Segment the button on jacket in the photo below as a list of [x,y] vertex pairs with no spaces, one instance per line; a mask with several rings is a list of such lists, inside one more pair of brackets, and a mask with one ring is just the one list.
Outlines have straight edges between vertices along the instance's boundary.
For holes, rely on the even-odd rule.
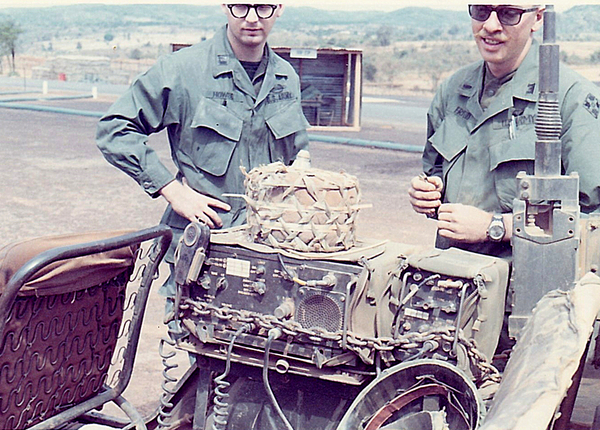
[[[423,155],[424,173],[441,177],[444,183],[443,202],[471,205],[489,212],[512,212],[513,199],[517,197],[516,176],[519,171],[534,174],[535,144],[536,140],[535,125],[536,105],[538,97],[538,71],[539,45],[535,40],[528,54],[512,79],[501,88],[485,110],[481,108],[479,97],[482,90],[485,63],[481,61],[461,69],[441,85],[428,112],[428,138]],[[599,88],[561,64],[560,73],[559,104],[562,121],[562,165],[564,174],[578,171],[580,179],[580,204],[584,213],[598,211],[600,204],[600,93]],[[501,256],[511,255],[509,242],[499,244],[483,243],[470,245],[458,243],[438,236],[437,245],[444,248],[454,246],[483,253]]]
[[[177,180],[184,178],[193,189],[226,202],[232,207],[231,211],[219,214],[225,227],[243,224],[245,220],[245,204],[242,199],[221,197],[223,193],[244,194],[244,176],[239,166],[249,169],[279,160],[289,165],[299,151],[308,145],[307,122],[301,110],[299,78],[289,63],[280,58],[267,46],[267,53],[252,82],[235,56],[227,38],[225,25],[212,39],[163,57],[149,70],[138,78],[131,87],[109,110],[99,122],[97,133],[97,144],[107,160],[136,180],[150,196],[157,197],[159,190],[173,180],[174,176],[159,159],[155,151],[146,144],[148,135],[167,129],[173,160],[178,170],[176,176]],[[161,222],[171,225],[176,236],[189,222],[176,214],[169,205]]]

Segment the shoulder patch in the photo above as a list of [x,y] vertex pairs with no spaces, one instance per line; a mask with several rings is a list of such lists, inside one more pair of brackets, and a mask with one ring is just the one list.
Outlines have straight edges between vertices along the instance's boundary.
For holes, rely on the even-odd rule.
[[586,98],[583,104],[584,108],[595,118],[598,119],[598,118],[600,111],[600,103],[597,97],[590,93],[589,93]]
[[598,119],[598,115],[600,112],[600,102],[596,96],[591,93],[589,93],[585,99],[584,103],[583,101],[583,106],[594,118]]

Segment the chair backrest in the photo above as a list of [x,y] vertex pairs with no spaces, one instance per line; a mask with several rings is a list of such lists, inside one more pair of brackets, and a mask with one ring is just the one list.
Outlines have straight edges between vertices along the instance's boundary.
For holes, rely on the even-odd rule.
[[[28,428],[54,428],[120,397],[130,378],[147,298],[152,281],[171,240],[171,231],[164,225],[136,232],[119,232],[47,237],[22,242],[0,249],[0,427],[18,430]],[[139,415],[133,414],[131,421],[140,420]]]

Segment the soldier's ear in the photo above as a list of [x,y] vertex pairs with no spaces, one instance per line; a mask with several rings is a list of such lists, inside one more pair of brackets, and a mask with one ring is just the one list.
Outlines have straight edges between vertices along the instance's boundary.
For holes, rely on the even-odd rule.
[[283,14],[285,7],[285,5],[283,4],[278,4],[278,8],[276,12],[276,16],[277,18],[281,16]]
[[535,21],[532,27],[532,32],[535,32],[541,29],[543,25],[545,8],[544,7],[540,7],[536,13],[535,11]]

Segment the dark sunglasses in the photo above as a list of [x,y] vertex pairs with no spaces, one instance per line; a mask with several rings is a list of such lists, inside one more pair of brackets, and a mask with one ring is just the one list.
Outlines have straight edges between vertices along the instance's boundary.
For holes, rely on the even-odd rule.
[[518,25],[520,22],[523,14],[539,10],[538,7],[534,7],[525,9],[511,6],[506,6],[502,5],[498,6],[484,5],[469,5],[469,13],[472,19],[483,22],[488,20],[492,12],[496,12],[499,22],[504,25],[511,26]]
[[231,15],[235,18],[240,19],[244,19],[248,16],[250,9],[254,9],[255,12],[258,18],[263,19],[268,19],[273,16],[275,11],[278,7],[278,5],[268,4],[226,4],[227,8],[229,8]]

